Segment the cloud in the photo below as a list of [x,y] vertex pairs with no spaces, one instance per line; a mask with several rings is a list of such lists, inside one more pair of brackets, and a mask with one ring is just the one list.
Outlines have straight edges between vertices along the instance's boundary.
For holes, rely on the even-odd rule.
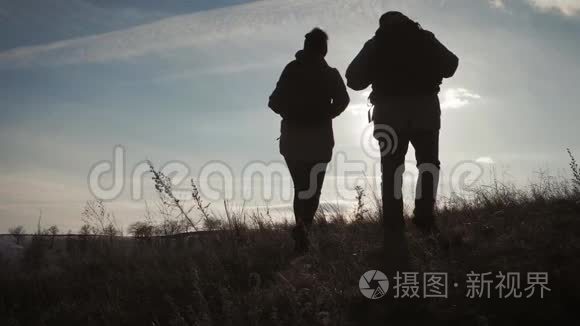
[[[202,67],[198,69],[191,69],[159,75],[159,76],[146,81],[148,82],[157,83],[173,82],[183,80],[190,80],[197,77],[211,75],[229,75],[279,66],[283,62],[282,58],[275,57],[270,60],[260,62],[227,64],[223,64],[219,66],[212,66]],[[125,84],[129,85],[136,84],[143,82],[141,79],[137,81],[132,81]]]
[[362,115],[366,115],[371,107],[368,99],[371,93],[370,89],[363,92],[356,92],[353,97],[351,95],[352,101],[350,105],[349,104],[348,111],[353,115],[358,116]]
[[580,0],[526,0],[529,2],[537,9],[543,11],[556,11],[566,16],[575,16],[580,15]]
[[[555,11],[565,16],[576,16],[580,15],[580,0],[519,0],[527,3],[537,10],[543,12],[551,12]],[[494,8],[501,9],[506,9],[507,0],[487,0],[490,5]]]
[[501,9],[505,8],[505,4],[503,0],[488,0],[491,6],[495,8]]
[[315,1],[296,0],[294,1],[258,1],[247,4],[164,18],[152,23],[140,25],[122,30],[33,46],[22,47],[0,52],[0,69],[12,69],[16,67],[27,67],[37,65],[59,65],[85,63],[101,63],[158,53],[170,50],[188,48],[198,49],[205,48],[208,44],[217,45],[226,43],[244,48],[252,48],[261,43],[267,42],[273,46],[280,46],[288,36],[295,37],[297,33],[302,35],[308,27],[316,25],[327,27],[331,25],[337,27],[337,20],[346,27],[361,21],[376,21],[377,17],[390,5],[398,1],[345,1],[327,0]]
[[486,164],[490,165],[495,164],[495,162],[491,157],[485,156],[484,157],[480,157],[475,160],[478,163],[482,164]]
[[451,88],[442,92],[441,97],[441,109],[459,109],[464,107],[468,105],[475,100],[481,99],[481,96],[466,89],[462,88]]
[[[465,108],[464,107],[472,103],[473,101],[481,99],[480,95],[468,90],[464,88],[449,88],[440,93],[441,108],[445,110]],[[366,115],[370,107],[368,103],[368,98],[371,92],[372,91],[368,90],[359,94],[358,91],[354,96],[352,101],[348,109],[350,113],[357,116]]]
[[[242,48],[250,48],[258,46],[267,41],[271,45],[280,47],[288,36],[295,37],[309,26],[320,25],[324,27],[332,26],[339,29],[360,27],[362,21],[375,26],[377,17],[383,12],[394,7],[405,8],[409,6],[406,1],[393,0],[389,1],[369,0],[331,0],[309,1],[304,0],[282,1],[264,0],[241,5],[175,16],[117,31],[64,40],[32,46],[20,47],[0,52],[0,69],[10,69],[40,65],[47,66],[86,63],[101,63],[160,53],[170,50],[188,48],[203,48],[210,44],[218,44],[222,42],[230,42]],[[580,0],[518,0],[524,1],[541,11],[556,11],[568,16],[580,14]],[[504,8],[509,4],[506,0],[487,0],[493,7]]]

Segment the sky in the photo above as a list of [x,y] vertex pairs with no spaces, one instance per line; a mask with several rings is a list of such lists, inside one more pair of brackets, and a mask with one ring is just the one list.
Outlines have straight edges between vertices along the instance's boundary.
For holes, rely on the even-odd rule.
[[[540,171],[566,176],[568,159],[565,148],[580,153],[578,133],[580,57],[580,0],[280,0],[249,1],[239,0],[52,0],[0,0],[0,233],[18,224],[32,231],[42,210],[42,223],[73,231],[81,225],[80,214],[85,203],[96,195],[91,183],[91,173],[104,162],[113,161],[117,144],[125,155],[119,174],[102,174],[102,185],[113,184],[114,177],[122,179],[119,192],[105,201],[123,227],[143,216],[145,203],[156,200],[151,183],[146,180],[136,185],[134,171],[140,171],[147,158],[159,167],[175,164],[188,167],[185,174],[212,189],[211,172],[227,170],[232,179],[232,202],[286,208],[289,199],[260,196],[244,197],[244,189],[255,189],[245,181],[248,166],[275,163],[272,169],[288,181],[278,149],[279,118],[267,108],[267,101],[283,68],[302,46],[304,34],[317,25],[330,34],[328,63],[342,72],[377,28],[380,15],[389,10],[400,10],[429,30],[461,59],[456,76],[444,81],[440,95],[443,110],[440,144],[443,170],[449,171],[462,162],[474,162],[487,171],[500,171],[500,178],[525,185]],[[368,128],[366,93],[350,91],[352,105],[334,121],[336,145],[335,152],[344,160],[362,163],[365,176],[376,178],[376,158],[366,153],[362,138]],[[337,185],[348,179],[342,169],[332,169],[324,187],[323,201],[348,202],[354,198],[351,191],[337,197]],[[204,191],[217,208],[222,199]],[[134,196],[134,188],[143,186],[143,195]],[[272,176],[273,188],[285,183]],[[412,166],[412,150],[407,157]]]

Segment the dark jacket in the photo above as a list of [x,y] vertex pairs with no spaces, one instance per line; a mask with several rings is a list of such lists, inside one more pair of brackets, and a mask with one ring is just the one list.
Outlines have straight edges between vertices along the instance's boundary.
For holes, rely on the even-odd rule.
[[373,90],[370,98],[374,105],[379,104],[381,98],[387,96],[421,96],[437,94],[443,78],[449,78],[454,74],[458,66],[458,58],[442,44],[437,40],[433,33],[419,28],[392,28],[386,29],[380,28],[374,37],[367,42],[348,68],[346,74],[348,86],[355,90],[363,90],[372,84]]
[[345,110],[350,100],[344,82],[338,70],[330,67],[322,57],[310,55],[301,50],[296,55],[296,59],[288,64],[283,71],[275,89],[269,99],[269,107],[275,112],[282,115],[280,145],[280,152],[288,159],[308,161],[330,161],[334,144],[332,125],[332,120]]

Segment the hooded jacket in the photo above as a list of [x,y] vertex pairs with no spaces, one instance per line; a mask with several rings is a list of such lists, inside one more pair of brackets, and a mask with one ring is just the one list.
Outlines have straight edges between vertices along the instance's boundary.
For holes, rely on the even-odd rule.
[[409,24],[400,24],[399,26],[380,27],[373,38],[366,42],[363,48],[347,69],[346,75],[349,88],[356,90],[363,90],[372,84],[371,102],[376,105],[386,96],[409,96],[437,94],[443,78],[448,78],[453,76],[458,66],[458,58],[442,44],[437,40],[433,33]]
[[459,59],[435,38],[434,34],[421,28],[415,22],[402,24],[389,25],[379,28],[373,38],[369,40],[347,69],[346,75],[349,87],[355,90],[363,90],[372,84],[372,91],[369,99],[375,107],[372,115],[376,126],[387,125],[398,130],[439,130],[441,125],[441,111],[438,96],[442,79],[452,77],[457,69]]
[[327,162],[331,160],[334,143],[332,124],[332,119],[341,114],[346,108],[350,100],[344,82],[338,70],[329,66],[323,57],[300,50],[296,54],[296,59],[288,64],[283,71],[275,89],[269,99],[269,107],[282,117],[280,144],[280,152],[286,159],[304,161]]

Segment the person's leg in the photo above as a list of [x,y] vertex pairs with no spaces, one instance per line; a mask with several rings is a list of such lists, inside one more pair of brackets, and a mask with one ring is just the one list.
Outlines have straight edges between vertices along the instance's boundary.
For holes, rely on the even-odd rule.
[[[385,258],[383,269],[389,276],[393,276],[396,271],[401,270],[406,270],[408,263],[408,249],[404,233],[404,224],[403,207],[402,188],[405,158],[408,148],[409,141],[406,133],[397,132],[397,145],[395,149],[390,152],[381,152],[382,190],[384,236],[383,243]],[[380,148],[385,148],[382,144]]]
[[439,150],[439,130],[431,131],[419,131],[412,134],[410,139],[416,153],[417,167],[419,171],[419,176],[417,182],[414,216],[415,224],[424,229],[428,230],[435,226],[434,221],[434,212],[440,171]]
[[327,164],[326,162],[318,162],[314,163],[310,163],[307,168],[309,181],[307,189],[302,191],[299,195],[304,202],[303,220],[306,227],[310,227],[312,225],[315,214],[319,206],[320,198],[326,172]]
[[308,166],[305,162],[290,160],[286,160],[293,182],[294,190],[293,206],[296,224],[292,231],[292,236],[295,242],[295,251],[301,253],[308,251],[309,244],[306,232],[305,217],[308,213],[307,208],[308,202],[302,198],[301,193],[308,188],[309,180],[309,171]]
[[[400,231],[404,229],[403,208],[402,187],[405,158],[408,148],[408,136],[402,132],[397,132],[397,147],[391,146],[389,152],[381,152],[382,187],[383,219],[385,230],[396,231]],[[381,148],[387,148],[380,138],[379,140]]]
[[292,160],[285,159],[292,179],[294,190],[293,203],[293,207],[295,218],[296,225],[300,225],[303,224],[304,204],[299,195],[300,191],[305,187],[306,180],[306,176],[307,172],[303,162]]

